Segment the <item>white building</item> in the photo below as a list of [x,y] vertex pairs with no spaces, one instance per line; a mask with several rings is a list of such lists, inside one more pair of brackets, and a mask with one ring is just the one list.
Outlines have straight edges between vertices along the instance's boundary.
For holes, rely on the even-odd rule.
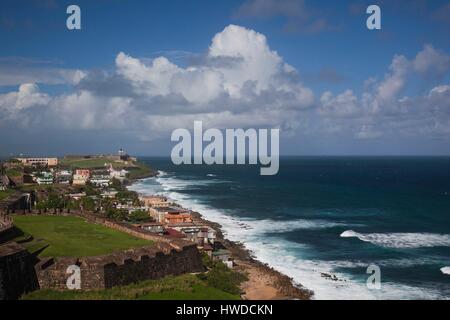
[[95,185],[98,186],[106,187],[110,185],[111,181],[110,176],[106,175],[92,175],[90,179],[90,182]]
[[186,238],[193,242],[195,242],[198,246],[202,247],[206,245],[214,245],[216,237],[216,232],[212,227],[202,225],[198,226],[193,223],[180,223],[178,224],[169,225],[169,227],[175,230],[180,232],[186,236]]
[[36,182],[40,185],[46,185],[53,184],[54,180],[53,179],[53,174],[49,172],[43,172],[36,176]]
[[25,165],[29,165],[36,166],[34,165],[49,166],[57,166],[58,164],[58,159],[56,158],[44,158],[32,157],[30,158],[15,158],[23,164]]
[[111,168],[109,171],[110,175],[110,178],[117,178],[115,179],[121,180],[125,179],[128,173],[128,171],[124,169],[120,170],[115,170]]
[[55,175],[55,179],[56,183],[61,184],[68,184],[71,182],[72,178],[72,172],[68,170],[59,170],[61,171],[57,171]]

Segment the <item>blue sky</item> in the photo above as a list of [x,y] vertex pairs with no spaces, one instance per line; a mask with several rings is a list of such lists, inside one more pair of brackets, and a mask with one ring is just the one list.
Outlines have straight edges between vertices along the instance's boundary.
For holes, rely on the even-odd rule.
[[[0,4],[0,134],[9,138],[0,142],[0,154],[19,153],[60,153],[111,151],[123,145],[133,153],[167,155],[170,150],[170,128],[154,128],[163,120],[170,124],[182,114],[187,121],[175,123],[189,127],[190,121],[199,114],[199,119],[225,118],[221,112],[228,111],[229,122],[212,121],[211,126],[224,127],[282,127],[282,154],[450,154],[450,78],[449,69],[450,1],[304,1],[300,0],[154,1],[4,1]],[[265,68],[266,52],[274,52],[282,61],[273,69],[272,80],[249,77],[247,84],[255,83],[251,97],[229,91],[238,83],[243,89],[245,81],[225,78],[211,94],[211,99],[200,99],[191,91],[208,85],[205,74],[220,75],[223,69],[212,66],[211,41],[218,33],[228,40],[228,34],[250,40],[247,47],[234,47],[233,40],[227,44],[234,49],[221,48],[214,58],[223,59],[239,56],[241,50],[253,52],[252,41],[259,42],[253,31],[265,37],[264,43],[245,59],[256,59],[255,68]],[[151,91],[154,70],[148,68],[160,55],[176,66],[183,77],[188,73],[197,81],[194,89],[182,81],[171,80],[170,89],[156,92]],[[367,5],[377,3],[382,9],[382,30],[370,31],[365,27]],[[70,31],[65,27],[66,9],[69,4],[79,4],[82,14],[82,30]],[[104,126],[99,119],[108,107],[115,108]],[[281,70],[286,63],[295,69],[295,74]],[[130,93],[118,93],[117,89],[130,86]],[[379,93],[384,89],[397,86],[395,92]],[[139,70],[129,69],[137,61],[142,64]],[[399,57],[397,67],[389,69],[395,57]],[[233,78],[241,71],[240,67],[233,66]],[[20,92],[27,97],[26,103],[19,102]],[[120,103],[127,105],[129,109],[118,111]],[[121,52],[126,56],[120,63],[117,58]],[[240,28],[235,30],[225,29],[231,24]],[[252,122],[256,113],[262,118]],[[264,105],[264,101],[273,99],[273,103]],[[284,101],[282,95],[293,95]],[[22,128],[11,134],[11,128]],[[36,146],[34,138],[43,141]],[[152,114],[162,117],[153,120]]]

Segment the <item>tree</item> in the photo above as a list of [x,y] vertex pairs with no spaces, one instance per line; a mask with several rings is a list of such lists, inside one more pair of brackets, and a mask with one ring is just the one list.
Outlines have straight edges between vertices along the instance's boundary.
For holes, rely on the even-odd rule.
[[75,200],[68,200],[66,206],[67,209],[71,210],[75,210],[79,209],[80,205],[80,202]]
[[96,202],[91,197],[87,196],[81,199],[81,202],[84,210],[90,211],[94,211],[96,207]]
[[138,211],[133,211],[129,216],[129,220],[133,222],[143,222],[152,220],[147,211],[143,210],[136,210]]
[[126,190],[122,190],[117,193],[116,196],[117,199],[121,199],[134,200],[135,197],[137,197],[137,194],[135,192]]
[[126,221],[128,217],[128,213],[125,209],[108,208],[106,212],[106,216],[111,219],[113,219],[119,221]]
[[85,192],[87,196],[95,196],[100,195],[100,192],[89,183],[85,186]]
[[122,209],[117,209],[114,216],[114,219],[119,221],[123,221],[127,220],[128,216],[128,212],[126,210]]
[[201,276],[201,279],[206,281],[209,286],[213,287],[232,294],[240,294],[240,284],[249,279],[243,274],[235,271],[228,268],[225,264],[220,261],[216,261],[218,262],[213,262],[213,267],[209,271],[209,272]]
[[52,193],[49,194],[47,198],[47,208],[52,209],[62,209],[64,205],[64,204],[61,197],[57,194],[52,192]]
[[43,210],[47,209],[47,205],[46,201],[42,201],[42,200],[38,202],[35,207],[36,207],[36,209],[40,211]]
[[116,190],[119,191],[123,191],[124,189],[121,182],[117,178],[113,178],[111,181],[111,187]]

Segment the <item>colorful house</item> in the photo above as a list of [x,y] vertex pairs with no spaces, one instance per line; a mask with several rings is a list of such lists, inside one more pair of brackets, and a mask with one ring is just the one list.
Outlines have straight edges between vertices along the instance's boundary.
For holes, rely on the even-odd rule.
[[157,222],[169,224],[173,224],[187,222],[192,222],[192,217],[188,211],[182,208],[174,206],[163,206],[159,207],[150,207],[150,214]]
[[158,196],[142,196],[138,199],[143,202],[145,206],[152,207],[167,207],[169,204],[166,197]]
[[72,184],[75,185],[86,185],[86,184],[90,177],[90,170],[83,170],[77,169],[79,170],[76,170],[74,175]]

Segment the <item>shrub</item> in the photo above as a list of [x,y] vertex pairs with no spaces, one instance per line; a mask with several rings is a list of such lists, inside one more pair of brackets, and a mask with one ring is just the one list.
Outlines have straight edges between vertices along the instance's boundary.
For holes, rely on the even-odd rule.
[[247,276],[241,273],[235,271],[229,268],[223,263],[220,261],[212,261],[207,257],[203,256],[203,260],[206,266],[212,266],[208,272],[203,274],[197,275],[200,279],[205,281],[209,286],[223,291],[229,293],[237,295],[241,293],[240,286],[242,282],[248,280]]
[[138,211],[133,211],[129,216],[129,220],[133,222],[143,222],[152,220],[147,211],[141,210],[136,210]]
[[86,196],[81,199],[81,202],[84,210],[93,211],[95,210],[96,204],[94,200],[90,197]]

